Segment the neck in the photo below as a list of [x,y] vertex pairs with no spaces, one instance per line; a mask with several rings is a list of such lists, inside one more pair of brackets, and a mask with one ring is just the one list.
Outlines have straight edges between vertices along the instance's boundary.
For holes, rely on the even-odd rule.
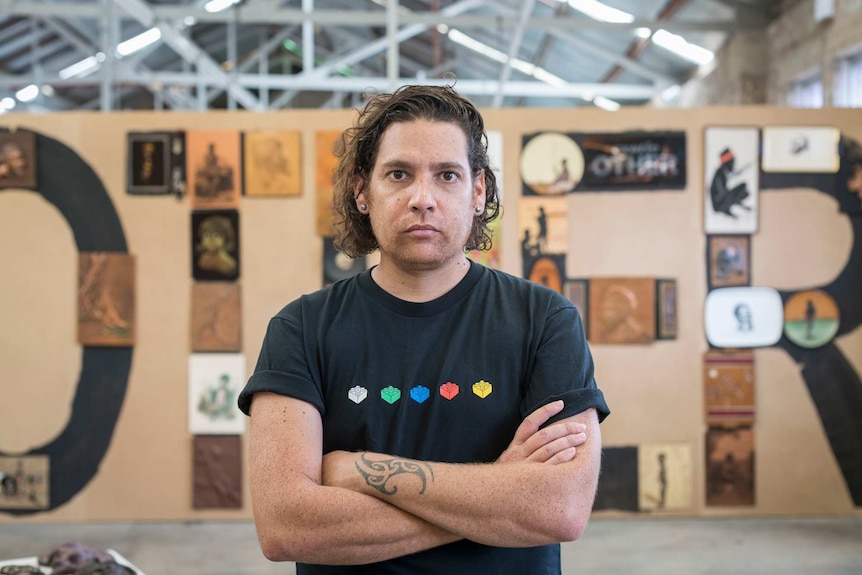
[[448,292],[458,284],[467,274],[471,265],[465,255],[443,266],[431,269],[406,269],[382,258],[380,264],[373,269],[371,275],[375,282],[381,289],[398,298],[409,302],[422,303],[434,300]]

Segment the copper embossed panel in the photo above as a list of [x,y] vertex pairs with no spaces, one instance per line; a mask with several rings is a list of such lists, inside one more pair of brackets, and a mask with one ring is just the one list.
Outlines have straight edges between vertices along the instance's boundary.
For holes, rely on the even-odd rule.
[[239,213],[235,210],[193,212],[191,216],[192,258],[192,268],[193,278],[197,280],[236,280],[240,274]]
[[103,252],[79,253],[78,318],[78,340],[81,345],[90,346],[130,346],[134,344],[135,302],[135,275],[134,256],[128,254]]
[[709,288],[740,286],[751,286],[750,269],[750,235],[711,235],[708,239],[708,260]]
[[241,437],[237,435],[224,436],[214,435],[198,435],[193,438],[193,509],[221,509],[242,507],[242,480]]
[[708,351],[705,356],[704,369],[704,396],[707,421],[712,424],[724,422],[753,423],[755,414],[755,387],[754,356],[752,352],[734,352]]
[[236,131],[188,131],[186,142],[188,184],[192,209],[221,209],[238,207],[241,188],[241,164],[240,133]]
[[49,505],[50,465],[48,455],[33,455],[16,457],[0,457],[0,509],[47,509]]
[[639,494],[639,507],[641,511],[690,509],[692,504],[692,452],[690,444],[678,443],[640,445],[638,450]]
[[301,133],[297,131],[278,131],[276,132],[249,132],[244,135],[244,161],[245,193],[249,196],[301,196]]
[[334,173],[338,163],[338,159],[335,155],[335,147],[341,135],[341,131],[320,131],[315,134],[316,144],[316,165],[317,233],[322,237],[332,237],[333,211],[332,207],[334,188]]
[[710,426],[706,436],[706,506],[753,506],[755,502],[755,489],[754,434],[751,426]]
[[215,282],[195,282],[192,287],[191,336],[192,351],[199,352],[239,351],[241,346],[241,316],[240,287],[238,283]]
[[589,306],[590,330],[590,339],[592,343],[624,344],[649,343],[655,340],[655,280],[651,278],[595,278],[590,280],[589,290],[590,296]]
[[18,131],[14,132],[0,131],[0,188],[10,187],[25,188],[35,188],[37,184],[36,179],[36,157],[35,134],[27,131]]

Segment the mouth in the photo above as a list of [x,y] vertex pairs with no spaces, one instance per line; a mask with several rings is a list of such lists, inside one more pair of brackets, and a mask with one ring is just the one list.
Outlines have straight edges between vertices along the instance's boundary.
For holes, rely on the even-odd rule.
[[434,227],[429,225],[414,225],[406,229],[406,233],[419,232],[435,232],[439,231]]

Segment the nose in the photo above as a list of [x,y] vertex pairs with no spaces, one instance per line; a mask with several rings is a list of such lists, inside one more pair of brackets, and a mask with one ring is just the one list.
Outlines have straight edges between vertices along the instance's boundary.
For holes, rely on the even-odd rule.
[[436,198],[434,193],[433,182],[432,178],[425,176],[417,177],[414,183],[409,190],[409,196],[408,205],[412,211],[433,211],[436,207]]

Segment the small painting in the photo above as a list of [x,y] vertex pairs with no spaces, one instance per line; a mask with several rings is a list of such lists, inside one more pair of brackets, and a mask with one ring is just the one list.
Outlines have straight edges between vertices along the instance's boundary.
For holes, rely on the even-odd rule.
[[366,261],[364,257],[354,258],[349,257],[335,247],[332,238],[323,238],[323,282],[324,286],[330,285],[336,281],[354,276],[366,269]]
[[587,279],[567,279],[563,285],[563,294],[576,308],[581,319],[585,334],[589,333],[588,319],[589,283]]
[[638,448],[631,446],[607,447],[602,449],[601,473],[599,477],[597,492],[594,500],[593,511],[603,510],[638,511],[639,497]]
[[241,437],[237,435],[222,436],[218,435],[198,435],[193,438],[193,490],[192,505],[193,509],[242,509],[242,466]]
[[12,131],[0,130],[0,188],[22,188],[35,189],[37,185],[36,135],[32,132],[23,130]]
[[678,330],[677,297],[677,281],[674,279],[658,279],[656,282],[656,315],[657,320],[656,333],[656,339],[663,340],[669,340],[676,339]]
[[189,362],[189,429],[191,434],[242,434],[245,429],[245,417],[239,410],[236,399],[244,385],[246,377],[245,366],[245,357],[241,354],[198,353],[190,355]]
[[524,184],[522,195],[527,196],[533,195],[546,196],[561,195],[573,191],[583,177],[585,165],[583,152],[578,144],[568,135],[557,132],[544,132],[524,136],[520,162],[521,177]]
[[705,307],[705,325],[707,339],[711,345],[721,348],[742,348],[765,347],[773,345],[780,340],[783,328],[784,313],[780,294],[774,288],[760,287],[731,287],[712,290],[707,295]]
[[191,329],[191,347],[193,352],[237,352],[241,350],[241,303],[239,282],[194,282],[192,286]]
[[749,351],[726,352],[715,350],[706,351],[704,362],[704,397],[707,422],[712,425],[721,424],[753,424],[755,416],[755,384],[754,353]]
[[705,156],[704,165],[706,198],[704,202],[705,212],[705,233],[710,234],[750,234],[756,232],[758,224],[759,160],[759,130],[755,128],[726,128],[710,127],[705,130]]
[[784,333],[788,340],[801,347],[808,348],[817,348],[828,344],[838,332],[840,323],[840,312],[834,299],[824,291],[818,290],[809,290],[794,294],[786,302],[784,308]]
[[335,154],[336,147],[339,143],[342,131],[319,131],[315,133],[316,147],[316,182],[317,234],[322,237],[332,237],[334,216],[333,205],[334,183],[335,172],[340,159]]
[[755,461],[753,428],[749,426],[710,426],[706,435],[706,506],[711,507],[740,506],[753,506],[755,502]]
[[862,144],[851,138],[844,138],[842,142],[844,149],[841,167],[837,182],[839,205],[842,212],[855,215],[862,214]]
[[535,258],[543,255],[554,254],[565,254],[568,250],[568,209],[567,198],[563,197],[550,198],[536,197],[523,197],[519,199],[518,226],[521,246],[522,258]]
[[50,505],[49,493],[50,481],[50,463],[48,455],[27,455],[23,456],[0,456],[0,510],[37,509],[48,509]]
[[763,128],[763,146],[762,171],[767,172],[804,173],[836,173],[840,165],[839,143],[841,137],[840,130],[833,127],[770,126]]
[[665,444],[647,444],[638,446],[638,469],[639,507],[640,511],[686,510],[692,507],[692,450],[690,445],[685,443],[667,443]]
[[127,135],[128,144],[127,151],[127,193],[137,195],[149,195],[170,194],[172,190],[172,134],[165,132],[132,132]]
[[84,346],[132,346],[135,341],[135,256],[123,253],[95,252],[79,253],[78,314],[78,342]]
[[193,278],[197,280],[210,281],[224,281],[235,280],[240,276],[239,215],[236,210],[218,210],[216,211],[196,211],[191,213],[192,261]]
[[644,190],[684,190],[687,183],[686,156],[686,132],[625,132],[606,134],[585,134],[580,137],[580,145],[584,152],[585,172],[576,192]]
[[535,283],[542,285],[561,294],[563,293],[563,282],[566,275],[565,265],[565,255],[545,255],[533,258],[527,258],[523,260],[524,268],[524,277]]
[[300,196],[302,192],[301,163],[301,131],[273,131],[271,132],[245,132],[243,140],[244,175],[245,179],[244,191],[246,195],[267,197],[282,196]]
[[598,343],[613,344],[639,344],[650,343],[655,340],[656,314],[655,280],[651,278],[621,278],[591,278],[589,285],[589,295],[590,341],[594,344]]
[[233,130],[223,131],[189,131],[186,138],[187,150],[187,176],[192,209],[197,210],[238,208],[241,189],[241,143],[240,132]]
[[710,288],[741,286],[747,286],[751,285],[750,268],[750,235],[709,235],[708,240],[708,279]]

